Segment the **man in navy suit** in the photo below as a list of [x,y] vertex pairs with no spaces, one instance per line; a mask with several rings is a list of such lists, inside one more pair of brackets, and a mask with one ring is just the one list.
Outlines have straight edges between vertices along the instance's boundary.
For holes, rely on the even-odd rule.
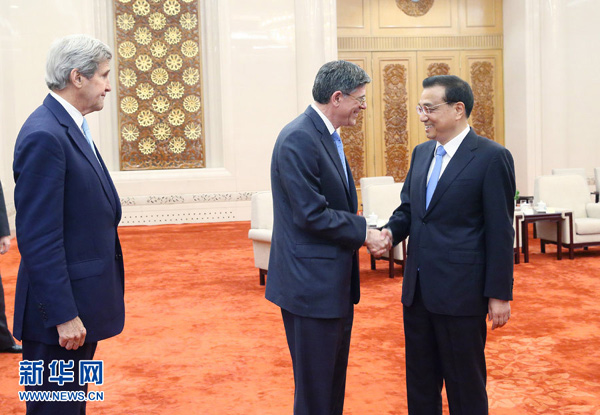
[[[17,339],[22,340],[24,360],[44,362],[43,385],[26,386],[26,390],[87,391],[87,384],[79,386],[79,360],[92,360],[98,341],[119,334],[124,326],[124,274],[122,253],[116,228],[121,218],[120,201],[107,169],[91,138],[85,115],[103,109],[105,96],[111,90],[109,78],[111,51],[104,43],[85,35],[73,35],[54,41],[48,54],[46,69],[46,83],[51,91],[42,104],[25,122],[16,141],[13,167],[15,180],[16,230],[21,258],[16,288],[14,334]],[[31,402],[27,403],[27,414],[85,414],[85,402]],[[74,361],[74,380],[61,385],[48,379],[52,360]]]
[[366,72],[356,65],[345,61],[333,61],[322,66],[317,74],[313,88],[314,103],[281,131],[274,147],[271,166],[271,182],[273,198],[274,222],[266,294],[266,298],[281,307],[288,344],[292,357],[295,385],[294,415],[337,415],[343,412],[346,374],[353,317],[353,308],[360,298],[359,283],[358,250],[365,242],[373,254],[380,255],[392,244],[376,230],[367,230],[366,219],[357,215],[357,196],[353,177],[343,152],[343,146],[336,129],[341,126],[352,126],[365,107],[366,84],[371,81]]
[[410,235],[402,292],[406,353],[406,372],[409,414],[414,415],[442,414],[441,388],[445,383],[451,415],[489,413],[486,386],[486,367],[484,351],[486,339],[486,313],[492,322],[492,329],[505,325],[509,318],[513,284],[513,200],[515,193],[514,163],[510,152],[500,145],[475,133],[467,121],[475,102],[469,84],[455,76],[443,75],[423,80],[424,89],[417,109],[429,140],[413,150],[410,168],[401,193],[401,204],[390,219],[383,232],[391,231],[395,244]]

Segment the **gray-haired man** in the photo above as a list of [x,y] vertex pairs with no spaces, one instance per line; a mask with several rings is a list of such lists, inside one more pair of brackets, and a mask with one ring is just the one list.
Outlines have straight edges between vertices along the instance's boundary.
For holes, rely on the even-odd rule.
[[16,290],[14,328],[15,338],[22,340],[24,361],[43,361],[43,378],[41,384],[26,384],[26,391],[73,391],[65,401],[27,401],[27,414],[85,414],[85,401],[80,399],[87,390],[86,380],[79,368],[79,361],[92,360],[98,341],[121,333],[124,323],[124,269],[117,228],[121,215],[120,201],[104,162],[93,142],[84,115],[103,109],[105,95],[111,90],[109,79],[111,52],[104,43],[85,35],[75,35],[60,39],[53,44],[48,54],[46,73],[46,82],[51,91],[41,106],[32,113],[23,126],[16,141],[13,167],[15,180],[16,229],[21,257]]

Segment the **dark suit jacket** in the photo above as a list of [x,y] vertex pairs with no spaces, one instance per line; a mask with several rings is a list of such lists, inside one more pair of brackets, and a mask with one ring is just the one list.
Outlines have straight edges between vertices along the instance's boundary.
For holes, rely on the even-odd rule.
[[436,142],[430,141],[417,146],[413,151],[411,165],[401,195],[402,203],[390,219],[387,226],[392,229],[395,244],[410,234],[403,286],[402,301],[407,307],[412,304],[418,272],[424,304],[431,313],[459,316],[486,314],[488,298],[511,300],[513,281],[513,251],[514,231],[512,226],[514,206],[515,185],[514,164],[510,152],[500,145],[486,138],[479,136],[471,129],[442,174],[427,211],[425,207],[426,181]]
[[124,323],[124,275],[122,253],[117,231],[121,215],[121,206],[115,187],[99,154],[100,164],[79,128],[60,103],[48,94],[43,104],[25,122],[16,141],[13,167],[15,180],[16,230],[21,259],[16,288],[14,334],[16,338],[52,344],[59,342],[55,326],[79,316],[87,330],[86,342],[97,341],[121,333]]
[[360,296],[357,251],[364,242],[366,234],[366,220],[357,215],[357,196],[351,172],[347,168],[349,183],[347,183],[341,162],[335,145],[323,121],[310,105],[305,111],[282,130],[275,144],[271,166],[271,181],[274,211],[274,221],[266,293],[266,298],[289,312],[302,316],[318,318],[339,318],[347,316],[353,303],[358,303]]

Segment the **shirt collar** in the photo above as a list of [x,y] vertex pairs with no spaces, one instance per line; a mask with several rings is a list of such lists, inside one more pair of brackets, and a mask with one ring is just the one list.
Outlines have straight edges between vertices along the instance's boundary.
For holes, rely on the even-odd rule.
[[[455,137],[449,141],[444,145],[444,149],[449,157],[452,158],[456,152],[466,136],[470,132],[470,127],[468,124],[465,129]],[[437,149],[441,144],[437,142],[433,153],[436,154]]]
[[330,135],[332,135],[335,130],[335,129],[333,125],[329,119],[324,115],[314,103],[312,103],[311,106],[316,112],[324,122],[328,130]]
[[83,133],[82,125],[84,118],[83,116],[75,107],[62,97],[54,92],[55,91],[50,91],[51,96],[52,96],[60,103],[75,122],[75,123],[80,129]]

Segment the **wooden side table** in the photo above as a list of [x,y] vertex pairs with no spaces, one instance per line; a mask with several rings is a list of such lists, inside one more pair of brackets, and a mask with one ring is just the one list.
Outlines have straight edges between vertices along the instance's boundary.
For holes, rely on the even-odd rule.
[[529,262],[529,252],[528,229],[528,224],[541,221],[556,222],[557,230],[557,260],[562,260],[562,228],[563,212],[555,213],[536,213],[532,214],[522,214],[521,222],[522,240],[522,244],[525,264]]

